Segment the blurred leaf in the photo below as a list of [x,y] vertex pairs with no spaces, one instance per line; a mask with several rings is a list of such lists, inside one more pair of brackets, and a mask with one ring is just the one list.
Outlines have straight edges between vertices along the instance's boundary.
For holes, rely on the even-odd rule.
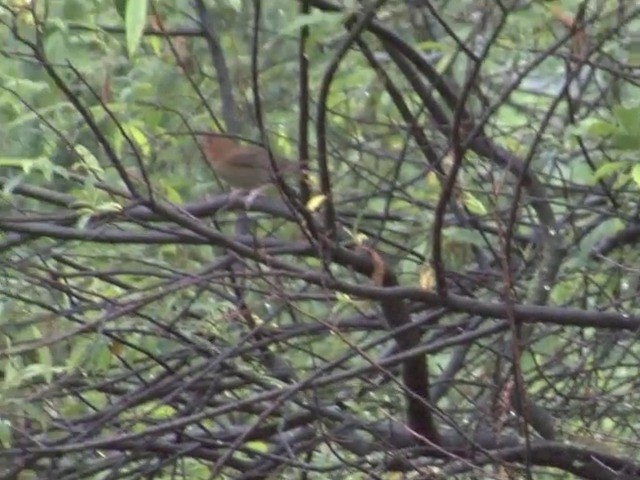
[[67,33],[57,30],[48,35],[44,44],[47,57],[51,61],[57,63],[62,63],[68,58],[69,52],[67,44]]
[[0,446],[4,448],[10,448],[12,443],[12,426],[10,421],[4,418],[0,418]]
[[474,195],[469,192],[465,192],[463,199],[464,204],[468,208],[470,212],[476,215],[482,215],[482,216],[487,214],[487,210],[480,200],[477,199]]
[[594,174],[590,166],[581,158],[574,160],[570,164],[570,170],[571,174],[570,179],[575,182],[580,184],[587,185],[591,185],[595,184]]
[[419,42],[416,46],[421,50],[438,51],[443,52],[452,51],[451,46],[445,44],[441,42],[433,41],[425,41]]
[[594,172],[593,176],[595,181],[606,178],[614,174],[618,173],[626,166],[626,162],[618,161],[614,162],[607,162],[602,165]]
[[125,22],[125,29],[128,56],[131,58],[139,46],[144,30],[146,23],[148,0],[128,0],[126,5]]
[[112,356],[110,342],[103,337],[101,336],[89,344],[87,351],[88,357],[88,368],[93,372],[103,372],[109,369],[112,360]]
[[167,179],[163,178],[158,182],[162,191],[167,198],[170,202],[175,204],[179,204],[183,202],[182,196],[177,189],[173,187]]
[[87,354],[88,341],[84,339],[81,339],[74,342],[69,356],[66,361],[66,367],[71,370],[75,369],[79,367],[85,362]]
[[426,182],[428,186],[439,190],[440,188],[440,182],[438,176],[438,175],[435,171],[431,170],[427,174],[426,178]]
[[597,243],[609,237],[624,228],[624,224],[619,218],[611,218],[599,224],[586,235],[583,238],[579,245],[580,250],[585,254],[589,254]]
[[634,107],[628,108],[618,105],[613,108],[613,114],[627,134],[634,135],[640,135],[640,107]]
[[[551,295],[551,297],[555,302],[562,303],[573,297],[577,292],[583,288],[583,286],[580,281],[580,277],[575,275],[567,275],[567,278],[557,283],[553,288]],[[568,267],[578,266],[577,263],[577,257],[574,257],[575,261],[571,263]],[[583,258],[588,258],[588,256],[584,256]],[[549,338],[548,336],[543,338]]]
[[147,138],[145,134],[138,126],[133,123],[127,123],[123,128],[128,135],[141,151],[144,158],[149,156],[151,149]]
[[28,158],[4,158],[0,157],[0,167],[14,167],[21,168],[25,174],[29,174],[35,167],[44,165],[45,163],[50,161],[46,157]]
[[265,453],[268,452],[269,448],[269,444],[263,441],[255,440],[257,441],[250,441],[246,443],[246,447],[251,450],[261,453]]
[[355,231],[355,232],[349,229],[345,228],[345,233],[353,240],[356,245],[360,246],[364,244],[367,240],[368,238],[366,234],[359,232]]
[[[152,52],[158,56],[162,55],[164,40],[162,37],[155,36],[151,36],[146,42],[151,46]],[[153,30],[162,31],[166,30],[164,20],[156,13],[150,15],[149,22],[150,26]],[[171,42],[175,42],[172,38]]]
[[4,376],[3,389],[9,389],[19,385],[20,381],[19,374],[18,370],[14,367],[12,359],[8,358],[4,363]]
[[[50,348],[47,345],[37,348],[37,358],[39,363],[45,366],[49,367],[53,367],[53,360]],[[45,379],[49,384],[52,380],[53,370],[52,370],[45,373]],[[40,331],[35,327],[33,327],[34,333],[34,338],[42,338]]]
[[310,198],[306,205],[307,209],[311,212],[315,212],[325,201],[326,200],[326,196],[321,194],[319,194]]
[[640,135],[636,135],[625,133],[621,131],[617,131],[617,132],[613,134],[611,139],[613,146],[622,150],[636,150],[640,149]]
[[49,86],[46,82],[40,81],[34,81],[27,78],[2,78],[2,75],[0,73],[0,77],[3,81],[3,86],[8,89],[11,90],[19,88],[21,95],[33,95],[42,91],[48,90]]
[[631,173],[632,177],[636,184],[636,185],[640,186],[640,164],[637,164],[633,166]]
[[98,160],[90,150],[83,145],[78,144],[73,147],[75,152],[80,158],[80,160],[72,165],[72,170],[86,170],[92,173],[103,173],[104,171],[100,164]]
[[53,374],[58,373],[64,373],[64,367],[55,367],[38,363],[27,365],[21,373],[21,380],[24,381],[33,379],[38,377],[42,377],[46,381],[51,378]]
[[528,350],[523,351],[521,356],[520,363],[520,367],[523,374],[532,373],[530,372],[535,371],[536,367],[535,356]]

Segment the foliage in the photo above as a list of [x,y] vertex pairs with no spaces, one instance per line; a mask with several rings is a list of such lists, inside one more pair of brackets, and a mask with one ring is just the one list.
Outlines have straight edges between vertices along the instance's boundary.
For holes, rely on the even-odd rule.
[[[0,233],[0,478],[108,479],[167,478],[471,478],[590,479],[639,478],[637,425],[640,420],[639,265],[640,117],[637,51],[640,5],[617,1],[414,2],[178,0],[0,0]],[[207,164],[196,138],[209,130],[256,142],[309,168],[299,185],[290,180],[247,202],[229,191]]]

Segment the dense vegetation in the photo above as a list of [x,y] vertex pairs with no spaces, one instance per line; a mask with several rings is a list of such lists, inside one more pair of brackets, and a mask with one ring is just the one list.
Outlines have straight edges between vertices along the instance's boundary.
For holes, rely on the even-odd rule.
[[[400,479],[640,479],[640,295],[640,194],[640,4],[625,0],[297,0],[0,0],[0,339],[0,479]],[[247,192],[232,192],[209,165],[198,134],[221,133],[257,143],[300,166],[305,175],[288,177],[247,200]]]

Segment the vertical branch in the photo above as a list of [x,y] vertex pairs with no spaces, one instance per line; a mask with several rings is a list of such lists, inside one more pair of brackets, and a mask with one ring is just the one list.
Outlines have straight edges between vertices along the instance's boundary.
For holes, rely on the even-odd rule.
[[222,102],[222,108],[224,121],[228,132],[235,135],[241,134],[242,132],[237,106],[234,99],[231,79],[228,67],[211,19],[203,0],[196,0],[195,4],[198,14],[205,39],[206,39],[220,88],[220,94]]
[[[309,34],[309,26],[305,25],[300,29],[299,50],[298,58],[299,60],[299,113],[298,132],[299,136],[298,153],[301,173],[300,182],[301,202],[306,205],[310,197],[310,191],[306,174],[309,169],[309,147],[308,143],[309,129],[309,64],[306,51]],[[300,13],[304,15],[308,14],[310,10],[309,1],[305,0],[301,1]]]

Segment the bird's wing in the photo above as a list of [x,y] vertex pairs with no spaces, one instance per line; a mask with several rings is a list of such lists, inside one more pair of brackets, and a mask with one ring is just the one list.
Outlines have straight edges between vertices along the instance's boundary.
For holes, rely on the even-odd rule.
[[[272,170],[269,155],[266,151],[258,147],[243,147],[233,152],[229,155],[230,159],[237,168],[245,169],[248,171],[264,171],[271,172]],[[280,170],[284,172],[287,168],[287,163],[276,157],[275,159]]]

